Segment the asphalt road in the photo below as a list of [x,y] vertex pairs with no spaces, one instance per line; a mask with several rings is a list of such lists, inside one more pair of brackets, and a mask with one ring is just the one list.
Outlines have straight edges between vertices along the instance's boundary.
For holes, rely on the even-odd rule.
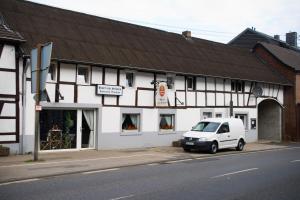
[[294,148],[242,154],[211,157],[213,158],[174,161],[141,166],[123,168],[119,168],[55,177],[44,179],[34,179],[23,182],[18,182],[0,185],[0,200],[7,200],[14,199],[18,200],[27,199],[34,200],[65,199],[70,199],[75,200],[79,199],[116,200],[122,199],[127,200],[139,199],[143,200],[150,199],[178,199],[182,200],[197,199],[219,199],[226,200],[247,199],[282,200],[287,199],[289,200],[300,199],[300,148]]

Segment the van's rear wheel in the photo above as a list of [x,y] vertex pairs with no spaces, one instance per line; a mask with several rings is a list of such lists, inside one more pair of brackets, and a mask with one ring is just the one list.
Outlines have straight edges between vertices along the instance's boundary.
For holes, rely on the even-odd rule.
[[218,144],[215,142],[213,142],[210,147],[210,153],[212,154],[216,154],[218,149]]
[[242,151],[244,147],[245,144],[243,140],[241,139],[240,139],[236,148],[237,151]]

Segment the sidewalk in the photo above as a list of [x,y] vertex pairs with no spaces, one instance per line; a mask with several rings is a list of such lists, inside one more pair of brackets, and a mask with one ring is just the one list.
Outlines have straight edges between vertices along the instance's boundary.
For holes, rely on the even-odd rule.
[[[35,178],[48,177],[56,175],[60,175],[98,170],[115,168],[153,163],[171,161],[185,159],[216,156],[206,153],[201,153],[197,152],[187,153],[182,150],[182,148],[174,147],[154,147],[156,148],[151,148],[127,150],[100,150],[102,151],[90,150],[70,152],[41,153],[38,157],[42,160],[38,162],[32,162],[33,155],[17,155],[6,157],[0,157],[0,183],[19,180]],[[286,148],[290,146],[289,144],[253,143],[245,145],[245,149],[243,152],[261,151],[275,149]],[[216,155],[218,155],[241,153],[234,150],[225,150],[217,153]]]

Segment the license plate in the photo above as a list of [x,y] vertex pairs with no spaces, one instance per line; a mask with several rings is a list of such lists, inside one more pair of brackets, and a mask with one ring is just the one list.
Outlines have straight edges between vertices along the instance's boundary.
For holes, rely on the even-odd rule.
[[186,145],[194,145],[194,142],[186,142]]

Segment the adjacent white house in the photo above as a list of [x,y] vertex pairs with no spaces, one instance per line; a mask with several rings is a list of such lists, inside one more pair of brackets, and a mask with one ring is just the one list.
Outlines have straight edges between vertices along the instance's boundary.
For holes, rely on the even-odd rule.
[[[282,110],[284,94],[284,88],[290,86],[288,82],[248,51],[222,44],[191,37],[190,32],[185,32],[181,35],[69,11],[28,2],[10,0],[5,3],[13,6],[4,6],[0,9],[2,20],[1,27],[7,31],[0,36],[1,55],[0,60],[0,143],[11,147],[11,151],[17,153],[33,152],[35,103],[34,96],[31,92],[30,50],[38,43],[53,42],[53,57],[49,70],[45,93],[40,114],[40,151],[58,151],[62,150],[138,148],[160,146],[169,146],[174,141],[180,139],[182,134],[202,119],[210,117],[236,117],[243,121],[246,131],[246,142],[258,141],[258,139],[281,140],[282,136]],[[4,40],[9,32],[21,37],[17,39]],[[36,19],[28,23],[28,15],[35,15]],[[18,14],[13,8],[18,5]],[[277,128],[270,131],[271,126]]]

